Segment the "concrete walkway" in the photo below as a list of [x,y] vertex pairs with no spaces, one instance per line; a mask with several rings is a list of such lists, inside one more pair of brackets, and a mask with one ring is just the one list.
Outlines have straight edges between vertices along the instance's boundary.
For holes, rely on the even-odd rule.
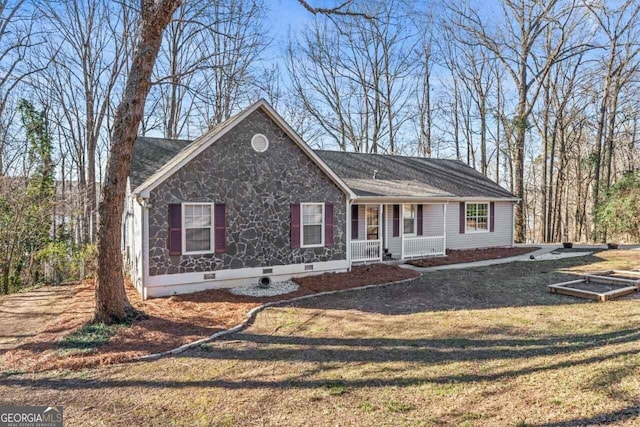
[[[494,259],[471,262],[428,267],[419,267],[408,264],[401,264],[400,267],[422,272],[456,269],[461,269],[477,267],[482,267],[494,265],[503,264],[519,261],[529,261],[532,254],[536,259],[542,255],[549,254],[557,249],[562,248],[562,244],[537,244],[535,245],[524,244],[515,246],[520,247],[539,247],[540,249],[526,254],[511,257]],[[574,249],[603,249],[607,246],[601,245],[574,245]],[[585,251],[584,254],[578,253],[574,256],[582,256],[590,253]]]

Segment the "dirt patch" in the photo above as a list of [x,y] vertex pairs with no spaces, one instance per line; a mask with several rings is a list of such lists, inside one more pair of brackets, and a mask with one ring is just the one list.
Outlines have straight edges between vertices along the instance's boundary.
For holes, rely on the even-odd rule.
[[27,291],[5,296],[0,299],[0,323],[2,327],[0,333],[0,354],[4,351],[16,347],[22,341],[39,333],[44,326],[65,310],[67,299],[72,296],[77,287],[71,285],[42,287]]
[[499,247],[495,248],[478,249],[464,250],[447,250],[447,257],[417,259],[408,262],[409,264],[420,267],[430,267],[487,260],[504,258],[522,255],[532,252],[538,249],[537,247]]
[[[212,290],[188,294],[142,301],[131,284],[127,281],[127,294],[133,306],[150,316],[129,327],[117,328],[105,344],[93,349],[80,348],[76,349],[61,348],[60,341],[90,321],[94,308],[93,281],[89,280],[74,286],[68,297],[64,312],[54,318],[34,336],[25,340],[4,355],[4,368],[13,370],[38,371],[57,369],[76,369],[128,361],[140,356],[165,351],[210,335],[218,331],[235,326],[243,320],[249,310],[263,303],[334,290],[353,288],[365,285],[385,283],[420,276],[416,272],[389,265],[378,264],[353,268],[351,272],[319,275],[295,280],[301,285],[298,291],[285,295],[262,298],[233,295],[227,290]],[[38,301],[32,301],[31,305],[38,306]]]

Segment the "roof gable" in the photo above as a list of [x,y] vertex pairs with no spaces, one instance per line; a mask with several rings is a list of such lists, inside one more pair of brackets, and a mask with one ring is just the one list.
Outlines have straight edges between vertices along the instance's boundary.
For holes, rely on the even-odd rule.
[[[340,189],[351,196],[356,196],[353,192],[341,178],[331,170],[317,154],[311,149],[270,105],[264,100],[260,100],[226,121],[218,125],[200,137],[185,146],[175,155],[161,165],[154,161],[155,167],[159,167],[156,172],[142,179],[137,185],[132,182],[133,192],[147,198],[151,190],[161,183],[233,128],[257,109],[262,109],[290,138],[325,174],[331,178]],[[147,165],[142,169],[147,171],[154,165]],[[170,145],[175,149],[176,144]]]

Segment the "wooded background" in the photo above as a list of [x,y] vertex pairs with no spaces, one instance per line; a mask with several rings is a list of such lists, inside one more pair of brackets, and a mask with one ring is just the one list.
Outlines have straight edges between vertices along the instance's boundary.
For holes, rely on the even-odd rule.
[[[193,139],[262,96],[270,102],[311,146],[341,150],[460,159],[522,198],[516,213],[517,241],[630,241],[640,236],[637,196],[640,149],[638,138],[640,71],[640,5],[637,1],[515,0],[430,2],[394,0],[352,1],[349,7],[371,18],[351,14],[305,15],[303,24],[274,26],[274,19],[301,5],[257,0],[186,0],[177,10],[164,35],[139,133],[143,135]],[[0,0],[0,261],[2,293],[42,276],[39,260],[74,259],[90,254],[96,234],[97,212],[115,110],[122,96],[140,26],[140,2],[98,0],[56,1]]]

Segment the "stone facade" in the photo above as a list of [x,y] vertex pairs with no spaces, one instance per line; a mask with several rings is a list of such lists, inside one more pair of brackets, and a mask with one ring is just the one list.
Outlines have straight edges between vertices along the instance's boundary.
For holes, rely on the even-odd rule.
[[[346,259],[346,213],[345,194],[287,135],[262,109],[258,109],[153,190],[150,195],[149,226],[149,272],[151,276],[173,274],[329,261]],[[167,248],[168,226],[168,204],[185,202],[203,202],[224,203],[226,207],[226,253],[170,256]],[[292,249],[290,242],[290,203],[323,202],[334,204],[334,245],[330,247]],[[250,139],[257,133],[263,133],[269,140],[269,148],[263,153],[254,152]]]

